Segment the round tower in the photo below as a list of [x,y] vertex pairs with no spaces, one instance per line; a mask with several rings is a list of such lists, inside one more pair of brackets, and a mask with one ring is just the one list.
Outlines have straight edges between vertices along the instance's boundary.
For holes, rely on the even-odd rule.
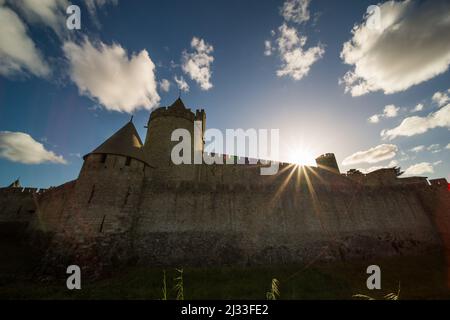
[[[203,134],[205,125],[206,117],[204,110],[197,110],[195,114],[188,108],[187,108],[179,97],[171,106],[158,108],[151,113],[148,123],[148,129],[144,147],[145,156],[149,164],[155,168],[155,178],[170,180],[174,179],[178,180],[191,180],[194,176],[194,150],[198,150],[203,151]],[[191,139],[191,150],[190,164],[175,164],[172,162],[171,155],[173,147],[181,141],[171,141],[172,133],[177,129],[184,129],[188,131]],[[195,129],[195,121],[201,121],[200,125]],[[196,132],[199,139],[194,139],[194,132]]]
[[133,123],[130,121],[97,148],[83,157],[84,163],[77,180],[71,204],[69,209],[66,213],[66,227],[77,233],[79,232],[86,236],[94,236],[104,233],[121,233],[129,230],[132,223],[133,214],[141,192],[144,179],[145,171],[149,166],[144,156],[142,142]]

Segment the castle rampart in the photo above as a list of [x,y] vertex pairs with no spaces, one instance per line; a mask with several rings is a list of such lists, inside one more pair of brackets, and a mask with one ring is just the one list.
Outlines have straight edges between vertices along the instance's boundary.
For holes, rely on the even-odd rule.
[[206,119],[203,109],[193,113],[178,99],[172,106],[155,110],[150,117],[145,145],[142,143],[132,122],[128,123],[96,149],[86,155],[78,178],[61,186],[43,191],[13,188],[0,189],[0,221],[31,221],[32,229],[55,235],[49,248],[50,256],[64,255],[78,258],[88,255],[87,263],[101,260],[111,263],[133,260],[152,265],[184,265],[278,263],[303,261],[363,258],[389,255],[414,254],[436,248],[450,247],[450,235],[441,226],[450,226],[450,194],[446,179],[428,180],[424,177],[400,178],[399,168],[382,169],[366,174],[353,170],[341,175],[333,154],[326,154],[319,158],[318,167],[304,167],[281,162],[277,175],[261,176],[261,163],[252,164],[248,159],[234,157],[235,164],[173,164],[169,154],[175,142],[170,139],[172,131],[179,128],[188,130],[194,136],[193,121],[201,120],[203,133]]
[[[426,212],[414,192],[399,186],[380,190],[380,188],[351,186],[331,191],[325,184],[319,185],[316,179],[311,180],[312,187],[305,182],[299,184],[293,179],[285,184],[248,186],[239,183],[232,188],[227,184],[217,184],[213,189],[209,183],[184,182],[179,184],[148,185],[139,209],[135,245],[142,259],[149,259],[151,263],[164,263],[160,258],[168,259],[175,264],[186,260],[198,263],[205,261],[216,262],[267,263],[278,258],[282,261],[301,261],[311,259],[325,246],[328,258],[351,258],[420,251],[432,247],[438,247],[440,241],[431,217]],[[339,253],[333,252],[340,247]],[[391,194],[387,198],[385,192]]]
[[24,188],[20,187],[18,188],[0,188],[0,223],[11,222],[29,223],[36,211],[36,204],[35,206],[36,197],[44,192],[44,189],[30,188]]

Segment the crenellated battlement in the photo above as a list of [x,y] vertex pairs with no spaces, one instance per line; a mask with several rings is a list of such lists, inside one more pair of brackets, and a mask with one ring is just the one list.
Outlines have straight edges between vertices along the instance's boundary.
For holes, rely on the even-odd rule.
[[178,117],[183,118],[192,122],[194,122],[195,118],[195,114],[191,111],[191,109],[182,110],[178,109],[174,109],[170,107],[160,107],[152,112],[150,116],[149,122],[157,118],[162,117]]
[[160,107],[154,110],[150,115],[149,119],[149,123],[153,120],[160,117],[177,117],[185,119],[191,122],[197,121],[201,121],[205,122],[206,118],[206,114],[204,109],[195,109],[195,113],[189,108],[185,106],[181,99],[177,99],[171,106],[164,107]]
[[36,194],[41,194],[45,193],[48,189],[38,188],[25,187],[15,188],[11,188],[5,187],[7,188],[0,188],[0,193],[17,193]]

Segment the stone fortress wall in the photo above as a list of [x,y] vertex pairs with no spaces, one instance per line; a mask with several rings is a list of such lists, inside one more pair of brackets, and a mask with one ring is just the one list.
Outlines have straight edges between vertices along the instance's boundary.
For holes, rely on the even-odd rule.
[[[0,190],[0,209],[0,221],[16,219],[17,204],[30,212],[29,230],[53,234],[54,240],[48,251],[61,255],[78,256],[88,253],[113,261],[132,259],[151,265],[185,265],[279,263],[309,261],[318,257],[325,260],[361,258],[387,255],[414,254],[442,247],[444,230],[437,225],[449,222],[450,196],[445,179],[428,181],[422,177],[398,178],[396,169],[383,169],[366,175],[358,172],[340,174],[333,154],[327,154],[318,158],[318,167],[301,167],[289,164],[281,164],[278,174],[271,176],[261,176],[259,164],[211,165],[173,165],[170,160],[170,151],[175,142],[170,141],[170,133],[177,128],[185,128],[193,134],[193,120],[202,120],[204,132],[206,116],[203,110],[193,113],[178,100],[171,107],[158,109],[150,117],[146,142],[142,145],[131,122],[96,150],[85,156],[84,164],[77,179],[64,185],[41,192],[19,192],[10,188]],[[135,144],[135,149],[122,148],[132,137]]]
[[35,204],[38,196],[45,191],[34,188],[24,188],[20,187],[8,188],[0,188],[0,223],[8,223],[12,222],[23,223],[28,223],[36,212],[36,206]]
[[340,187],[322,184],[315,178],[311,178],[311,187],[305,182],[297,184],[298,180],[292,179],[285,183],[286,174],[273,185],[250,186],[246,184],[234,185],[216,184],[214,188],[206,183],[185,183],[169,186],[149,186],[139,208],[137,228],[135,234],[138,249],[153,262],[171,258],[175,264],[190,260],[222,262],[232,260],[236,262],[249,262],[300,261],[312,259],[324,250],[324,258],[335,256],[346,258],[419,252],[438,245],[440,241],[432,219],[421,203],[421,189],[357,186]]

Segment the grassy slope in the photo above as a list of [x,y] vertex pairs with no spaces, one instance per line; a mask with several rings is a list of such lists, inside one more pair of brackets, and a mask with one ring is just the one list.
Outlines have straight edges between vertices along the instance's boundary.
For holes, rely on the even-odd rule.
[[[397,291],[399,280],[401,284],[400,299],[450,299],[450,292],[446,286],[447,281],[444,260],[438,254],[424,257],[400,257],[371,261],[366,261],[313,265],[307,268],[301,265],[241,268],[224,267],[203,269],[195,268],[184,268],[184,290],[186,299],[265,299],[265,294],[269,290],[272,278],[277,278],[280,282],[281,299],[352,299],[352,294],[361,293],[380,299],[384,294]],[[34,262],[27,258],[27,251],[25,247],[0,242],[0,299],[161,299],[163,274],[162,268],[129,267],[110,277],[92,282],[82,281],[82,290],[70,291],[66,289],[64,275],[60,279],[44,283],[31,279],[29,275]],[[382,271],[382,288],[379,292],[366,290],[366,267],[371,264],[378,264]],[[174,269],[167,269],[167,285],[169,298],[173,299],[176,295],[173,289],[176,273]]]

